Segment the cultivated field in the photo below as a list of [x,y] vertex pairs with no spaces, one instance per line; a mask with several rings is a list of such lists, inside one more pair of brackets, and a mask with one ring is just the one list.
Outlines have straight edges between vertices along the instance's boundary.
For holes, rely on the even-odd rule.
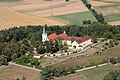
[[26,13],[26,14],[38,16],[43,17],[54,16],[68,14],[72,13],[81,12],[88,11],[88,10],[84,5],[82,2],[83,1],[78,0],[74,0],[69,2],[65,2],[65,0],[53,0],[51,1],[46,1],[32,2],[28,2],[27,4],[15,6],[11,6],[12,9],[15,10]]
[[24,75],[26,78],[26,80],[39,80],[40,78],[40,72],[39,72],[32,70],[20,67],[13,65],[11,65],[6,67],[0,68],[0,80],[16,80],[16,78],[20,78],[21,79]]
[[83,71],[73,74],[62,77],[58,78],[53,79],[55,80],[103,80],[104,76],[110,72],[110,71],[115,70],[120,70],[120,65],[109,65],[105,66],[99,67],[92,69]]
[[19,0],[0,0],[0,2],[10,2],[17,1],[21,1]]
[[69,21],[69,24],[78,25],[83,25],[83,21],[86,20],[91,20],[93,22],[97,22],[96,18],[93,16],[91,12],[87,11],[85,12],[81,12],[77,13],[69,14],[64,15],[56,16],[57,18],[61,18]]
[[[95,8],[99,11],[97,12],[100,12],[104,15],[105,19],[109,22],[116,22],[115,24],[118,23],[116,24],[120,24],[120,23],[117,22],[115,21],[120,21],[120,4],[114,4],[112,5],[106,6],[102,6],[98,8]],[[112,23],[112,24],[113,24],[114,23]]]
[[[49,1],[42,0],[38,1],[25,1],[21,2],[23,1],[15,2],[1,2],[0,5],[0,29],[6,29],[14,27],[18,26],[17,27],[25,25],[46,25],[44,24],[51,25],[65,25],[69,23],[70,22],[66,20],[53,17],[54,16],[62,15],[67,14],[82,12],[88,11],[88,10],[80,0],[73,0],[69,2],[65,2],[65,0],[51,0]],[[41,18],[44,17],[46,18]]]
[[120,25],[120,21],[117,21],[113,22],[109,22],[109,24],[114,25]]
[[17,27],[25,25],[46,25],[44,24],[51,25],[63,25],[65,24],[56,21],[45,18],[37,17],[24,14],[22,14],[18,12],[14,11],[9,8],[4,7],[0,7],[0,29],[6,29],[11,28],[17,26]]
[[100,0],[102,1],[113,2],[120,2],[120,0]]
[[[116,25],[120,24],[119,22],[120,21],[120,3],[119,3],[119,0],[97,0],[97,2],[99,2],[102,3],[103,2],[103,3],[109,3],[106,5],[97,6],[97,3],[93,4],[94,7],[95,9],[99,14],[103,14],[103,16],[105,17],[106,20],[109,24]],[[96,1],[92,1],[90,0],[90,1],[92,3],[92,2],[96,2]],[[111,2],[111,1],[114,1],[114,2]],[[110,1],[110,2],[109,1]],[[118,1],[118,2],[117,1]],[[115,3],[116,2],[116,3]],[[99,5],[99,4],[98,5]]]
[[113,4],[111,3],[98,1],[94,0],[96,1],[90,0],[89,0],[92,5],[92,6],[96,7],[99,6],[103,6]]

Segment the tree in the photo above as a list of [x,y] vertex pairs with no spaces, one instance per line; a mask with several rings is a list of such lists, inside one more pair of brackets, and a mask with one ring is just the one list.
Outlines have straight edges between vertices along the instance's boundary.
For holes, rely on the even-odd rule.
[[85,20],[84,19],[83,24],[87,24],[87,21]]
[[87,24],[91,24],[91,20],[87,20]]
[[116,59],[114,58],[110,58],[110,63],[112,64],[116,64]]
[[34,58],[32,58],[31,61],[31,65],[38,67],[40,64],[38,61],[38,59]]
[[14,62],[15,61],[17,57],[16,53],[15,52],[12,56],[12,61]]
[[75,39],[74,38],[72,35],[71,39],[71,43],[73,43]]
[[66,0],[66,2],[69,2],[69,0]]
[[118,45],[120,43],[117,41],[115,41],[115,45]]
[[40,46],[37,48],[37,52],[40,54],[44,54],[46,51],[45,46]]
[[98,36],[96,32],[95,31],[92,35],[92,42],[97,43],[98,41],[97,36],[98,38]]
[[120,76],[119,78],[120,74],[120,71],[119,70],[117,71],[118,70],[114,70],[110,72],[106,75],[105,76],[103,80],[120,80]]
[[16,80],[20,80],[18,77]]
[[113,33],[111,32],[108,32],[104,33],[103,37],[109,39],[113,39],[114,37]]
[[120,57],[117,57],[117,62],[120,63]]
[[25,55],[22,56],[16,60],[16,63],[21,64],[25,64],[30,62],[29,58]]
[[4,55],[0,55],[0,65],[8,65],[8,63],[6,57]]

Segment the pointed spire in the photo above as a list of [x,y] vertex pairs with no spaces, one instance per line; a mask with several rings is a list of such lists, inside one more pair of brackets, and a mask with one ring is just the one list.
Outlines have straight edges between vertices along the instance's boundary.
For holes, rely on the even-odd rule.
[[66,34],[66,31],[62,32]]
[[45,33],[45,26],[43,26],[43,33]]

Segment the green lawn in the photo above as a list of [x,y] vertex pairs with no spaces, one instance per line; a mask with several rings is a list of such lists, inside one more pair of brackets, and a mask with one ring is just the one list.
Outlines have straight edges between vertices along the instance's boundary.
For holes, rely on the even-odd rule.
[[120,14],[113,14],[111,15],[106,15],[105,18],[108,22],[116,21],[120,21]]
[[93,23],[94,21],[97,22],[96,18],[94,17],[90,11],[85,11],[87,12],[82,12],[70,14],[63,15],[57,16],[56,17],[68,20],[69,21],[71,22],[68,24],[72,25],[70,24],[75,25],[83,25],[83,21],[86,20],[91,20]]
[[18,1],[22,1],[20,0],[0,0],[0,2],[9,2]]

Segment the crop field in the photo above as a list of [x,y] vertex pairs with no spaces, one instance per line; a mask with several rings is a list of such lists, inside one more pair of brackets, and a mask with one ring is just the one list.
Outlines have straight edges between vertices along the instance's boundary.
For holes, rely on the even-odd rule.
[[[100,7],[100,10],[103,12],[105,19],[109,22],[115,22],[116,25],[117,24],[120,24],[118,21],[119,21],[120,21],[120,4],[115,5],[117,4],[115,4],[113,5]],[[117,21],[116,23],[115,21]]]
[[102,0],[100,1],[112,2],[120,2],[120,0]]
[[82,12],[70,14],[63,15],[57,16],[56,17],[64,19],[69,21],[69,24],[78,25],[83,25],[83,21],[86,20],[91,20],[93,22],[97,22],[96,18],[93,16],[91,12],[87,11],[86,12]]
[[91,1],[96,1],[107,2],[120,2],[120,0],[93,0]]
[[[106,20],[108,23],[112,25],[117,25],[120,24],[119,22],[120,21],[120,3],[119,3],[119,0],[113,0],[113,1],[115,1],[115,2],[111,2],[112,0],[108,0],[108,1],[110,1],[110,2],[107,2],[107,0],[94,0],[98,2],[105,2],[105,3],[109,3],[108,5],[102,5],[102,6],[94,6],[94,7],[97,12],[101,14],[103,14],[104,17],[105,17]],[[91,3],[92,3],[92,0]],[[117,1],[118,1],[118,2]],[[116,3],[115,3],[116,2]]]
[[92,69],[83,71],[73,74],[58,78],[53,79],[55,80],[103,80],[104,76],[110,72],[110,71],[115,70],[120,70],[120,65],[119,64],[117,65],[108,65],[100,67],[99,67]]
[[30,25],[46,25],[44,24],[51,25],[63,25],[65,24],[56,21],[45,18],[37,17],[24,14],[14,11],[9,8],[4,7],[0,7],[0,29],[6,29],[11,28],[17,26],[17,27],[21,26]]
[[88,11],[88,10],[82,2],[83,1],[78,0],[74,0],[69,2],[65,2],[65,0],[58,0],[60,1],[56,0],[51,0],[53,1],[45,1],[33,2],[29,2],[26,4],[25,5],[11,6],[12,9],[18,11],[31,15],[33,15],[43,17],[54,16],[68,14],[80,12]]
[[108,5],[112,4],[113,3],[99,1],[100,0],[89,0],[91,4],[95,7]]
[[22,79],[23,76],[27,77],[26,78],[26,80],[39,80],[40,76],[40,72],[28,69],[20,67],[13,65],[11,65],[6,67],[0,68],[0,80],[16,80],[16,78],[18,78]]
[[46,25],[44,24],[51,25],[65,25],[69,23],[69,21],[62,19],[60,19],[53,16],[55,16],[69,14],[83,12],[89,11],[88,10],[82,2],[83,1],[77,0],[73,0],[69,2],[65,2],[65,0],[49,0],[51,1],[42,0],[36,1],[38,0],[33,1],[29,0],[31,1],[22,1],[24,2],[20,1],[14,2],[15,1],[11,2],[0,2],[0,29],[6,29],[10,28],[15,27],[30,25]]
[[17,1],[21,1],[19,0],[0,0],[0,2],[10,2]]

